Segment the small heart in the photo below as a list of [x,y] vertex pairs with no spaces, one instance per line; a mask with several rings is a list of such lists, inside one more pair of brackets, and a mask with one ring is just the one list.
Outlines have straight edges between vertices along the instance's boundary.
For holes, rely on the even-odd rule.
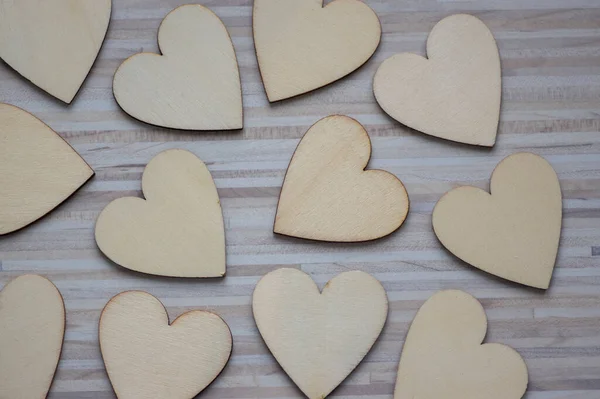
[[353,0],[335,0],[323,7],[323,0],[255,0],[253,14],[253,27],[256,52],[260,70],[268,99],[272,102],[288,98],[314,90],[344,77],[364,64],[372,55],[378,47],[381,37],[381,26],[378,18],[374,11],[361,1]]
[[37,86],[66,103],[71,102],[86,78],[98,54],[107,30],[111,13],[111,0],[55,0],[51,1],[29,0],[0,0],[0,57],[17,72]]
[[136,398],[153,399],[188,399],[196,396],[218,377],[230,358],[232,347],[232,337],[228,325],[217,315],[206,311],[192,311],[182,314],[170,325],[166,310],[160,301],[148,293],[137,291],[128,291],[117,295],[108,302],[101,315],[99,326],[100,347],[108,375],[118,399],[132,399]]
[[204,163],[193,154],[184,150],[174,149],[162,152],[149,162],[142,176],[142,190],[147,200],[135,197],[120,198],[110,203],[99,215],[95,230],[96,241],[101,251],[115,263],[132,270],[155,275],[179,277],[221,277],[225,275],[225,242],[223,218],[219,198],[213,179]]
[[123,110],[133,117],[153,125],[179,129],[198,130],[218,130],[239,129],[243,127],[242,95],[238,66],[232,42],[228,33],[222,22],[211,10],[200,5],[183,5],[171,11],[159,26],[158,41],[162,57],[152,53],[143,53],[132,56],[119,67],[114,76],[113,91],[116,99]]
[[401,357],[394,396],[394,399],[520,399],[526,392],[528,381],[528,374],[526,364],[518,353],[510,347],[495,343],[482,345],[487,329],[487,320],[484,309],[476,299],[462,291],[450,290],[440,292],[431,297],[419,310],[410,328]]
[[356,367],[368,353],[380,334],[387,318],[388,304],[385,290],[375,278],[364,272],[356,271],[342,273],[329,281],[321,293],[309,275],[294,269],[279,269],[264,276],[257,285],[253,295],[253,313],[258,328],[269,349],[284,370],[309,399],[323,399],[338,386]]
[[48,213],[64,201],[93,176],[94,172],[80,156],[55,132],[36,117],[21,109],[7,104],[0,103],[0,236],[20,229],[32,223]]
[[371,155],[371,144],[367,132],[359,122],[346,116],[335,115],[320,120],[308,130],[298,146],[288,168],[279,201],[274,228],[274,233],[315,240],[341,242],[352,242],[372,240],[388,235],[399,228],[406,218],[409,207],[408,195],[401,181],[392,174],[381,170],[365,170]]
[[0,295],[0,397],[8,399],[27,398],[45,398],[51,386],[61,353],[65,327],[65,311],[62,296],[55,286],[48,279],[35,275],[25,275],[15,279],[5,286]]
[[460,14],[448,17],[439,22],[430,33],[427,43],[427,59],[414,54],[404,53],[396,55],[383,62],[376,73],[374,80],[374,91],[376,99],[385,112],[398,121],[410,127],[430,135],[453,141],[482,146],[493,146],[495,143],[499,119],[502,89],[500,60],[497,46],[492,34],[485,24],[475,17],[468,15]]
[[550,164],[542,157],[529,153],[516,153],[502,160],[493,172],[490,184],[490,193],[475,187],[467,186],[454,189],[444,195],[435,206],[433,213],[433,228],[439,240],[452,253],[466,262],[489,273],[521,284],[544,289],[548,288],[552,276],[559,244],[562,215],[562,198],[558,177]]

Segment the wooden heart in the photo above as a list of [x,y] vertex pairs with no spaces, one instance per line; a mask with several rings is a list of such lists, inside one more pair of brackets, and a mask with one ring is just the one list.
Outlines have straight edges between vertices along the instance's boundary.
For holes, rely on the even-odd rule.
[[374,91],[377,101],[386,113],[403,124],[427,134],[445,139],[464,143],[491,147],[495,143],[499,119],[502,86],[500,60],[496,43],[492,34],[482,21],[473,16],[461,14],[448,17],[439,22],[430,33],[427,43],[427,53],[429,60],[414,54],[405,53],[396,55],[383,62],[376,73],[374,80]]
[[71,102],[88,74],[98,54],[108,27],[111,11],[111,0],[55,0],[51,1],[29,0],[0,0],[0,57],[17,72],[37,86],[66,103]]
[[346,116],[335,115],[322,119],[310,128],[299,144],[289,165],[281,192],[273,232],[285,235],[323,241],[350,242],[372,240],[388,235],[400,227],[406,218],[409,207],[408,195],[401,181],[390,173],[380,170],[365,170],[371,156],[371,143],[367,133],[360,123]]
[[219,198],[213,179],[204,163],[193,154],[184,150],[175,149],[162,152],[149,162],[142,176],[142,190],[147,200],[135,197],[120,198],[110,203],[98,217],[95,230],[96,241],[101,251],[114,262],[126,268],[149,274],[178,277],[221,277],[225,275],[225,242],[223,218]]
[[558,178],[551,165],[541,157],[530,153],[517,153],[506,158],[498,164],[492,175],[489,193],[476,187],[459,187],[445,194],[437,203],[433,212],[433,228],[438,238],[447,249],[462,260],[489,273],[521,284],[544,289],[548,288],[555,263],[560,237],[562,213],[562,198]]
[[166,310],[158,299],[147,293],[138,291],[130,291],[119,294],[111,299],[102,312],[99,325],[99,336],[100,346],[107,372],[114,390],[119,399],[132,399],[136,398],[153,399],[186,399],[193,398],[215,380],[228,362],[232,349],[232,335],[227,325],[218,315],[204,311],[192,311],[182,314],[170,325]]
[[57,134],[40,120],[22,109],[6,104],[0,103],[0,236],[25,227],[51,211],[71,195],[93,176],[94,172],[78,154]]
[[338,386],[364,358],[379,336],[387,318],[388,304],[385,290],[375,278],[364,272],[356,271],[342,273],[328,282],[321,293],[309,275],[295,269],[279,269],[264,276],[257,285],[253,295],[253,312],[258,329],[271,352],[287,374],[309,399],[323,399]]
[[238,129],[243,127],[241,84],[235,52],[229,34],[221,21],[212,11],[200,5],[185,5],[177,8],[167,15],[159,27],[158,41],[162,56],[151,53],[143,53],[132,56],[119,67],[114,76],[113,89],[115,97],[122,109],[134,118],[155,125],[172,128],[195,130],[215,130]]
[[440,292],[431,297],[419,310],[410,328],[401,357],[394,396],[394,399],[482,399],[520,399],[527,389],[528,379],[527,367],[519,354],[510,347],[499,344],[481,344],[485,337],[487,329],[487,320],[484,309],[476,299],[464,292],[451,290]]
[[269,101],[276,101],[302,94],[326,85],[347,75],[361,66],[372,56],[379,44],[381,36],[381,28],[377,14],[360,0],[334,0],[323,7],[323,0],[254,0],[253,27],[256,52],[263,81]]
[[0,397],[8,399],[27,398],[45,398],[51,386],[61,353],[65,327],[65,311],[62,296],[54,285],[48,280],[40,276],[32,275],[25,275],[15,279],[4,287],[0,294]]

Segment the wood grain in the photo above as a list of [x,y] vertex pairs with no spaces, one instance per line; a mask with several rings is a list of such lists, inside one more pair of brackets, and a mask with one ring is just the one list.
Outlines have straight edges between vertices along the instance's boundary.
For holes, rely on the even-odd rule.
[[[101,309],[111,297],[124,290],[142,289],[162,299],[172,318],[189,309],[216,311],[230,325],[234,339],[233,357],[219,379],[204,391],[201,398],[301,398],[301,394],[270,355],[257,330],[251,312],[251,293],[261,276],[280,267],[298,267],[310,274],[321,288],[333,276],[351,268],[372,273],[386,288],[390,302],[390,316],[379,340],[364,361],[334,393],[333,397],[392,399],[400,353],[408,328],[418,308],[438,289],[463,289],[481,301],[490,320],[487,341],[511,345],[526,359],[530,374],[528,399],[599,399],[600,391],[600,3],[596,0],[445,0],[366,0],[381,18],[384,35],[374,57],[351,76],[308,95],[269,105],[262,87],[252,41],[251,20],[252,3],[248,0],[202,0],[221,18],[232,36],[240,66],[245,109],[245,129],[240,132],[181,132],[152,127],[132,119],[121,111],[111,95],[112,74],[125,58],[142,50],[157,52],[156,30],[167,13],[185,0],[116,0],[108,36],[97,62],[76,100],[69,108],[27,83],[5,65],[0,65],[0,99],[35,113],[70,142],[98,173],[94,180],[44,219],[15,234],[0,238],[1,286],[22,273],[39,273],[51,278],[65,296],[67,328],[63,355],[50,397],[54,399],[114,398],[100,356],[96,330]],[[492,278],[452,257],[436,239],[431,226],[431,210],[439,198],[449,189],[467,184],[487,189],[491,172],[503,158],[517,151],[532,151],[545,157],[559,174],[564,197],[563,231],[554,278],[547,293]],[[151,158],[167,148],[186,148],[204,160],[216,181],[224,212],[228,258],[227,278],[207,281],[158,278],[127,271],[106,260],[95,246],[93,232],[96,216],[111,200],[125,196],[141,196],[141,172]],[[403,180],[411,198],[411,211],[403,227],[389,237],[364,245],[315,243],[272,235],[272,228],[278,196],[286,168],[299,139],[314,122],[335,112],[352,116],[363,124],[372,137],[373,157],[368,167],[388,170]],[[451,143],[415,132],[393,121],[374,103],[372,77],[383,60],[402,51],[424,55],[427,34],[441,18],[457,12],[471,13],[482,19],[497,38],[503,67],[503,102],[497,143],[492,150]]]

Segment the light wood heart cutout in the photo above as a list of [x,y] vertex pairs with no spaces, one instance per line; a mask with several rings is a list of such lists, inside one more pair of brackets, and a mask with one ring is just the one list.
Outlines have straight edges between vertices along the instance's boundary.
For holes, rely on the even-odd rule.
[[400,227],[408,214],[409,204],[408,195],[401,181],[392,174],[381,170],[365,170],[371,156],[371,144],[368,134],[359,122],[346,116],[335,115],[322,119],[310,128],[298,145],[288,168],[279,201],[274,228],[275,233],[308,239],[337,242],[354,242],[372,240],[388,235]]
[[149,274],[178,277],[221,277],[225,275],[225,242],[223,218],[219,198],[213,179],[204,163],[193,154],[184,150],[175,149],[161,152],[147,165],[142,178],[142,189],[146,199],[128,197],[114,200],[99,215],[95,230],[96,241],[101,251],[114,262],[126,268]]
[[61,353],[65,328],[65,311],[62,296],[54,285],[48,279],[34,275],[25,275],[15,279],[4,287],[0,294],[0,398],[7,399],[28,398],[45,398],[51,386]]
[[40,120],[22,109],[6,104],[0,103],[0,235],[7,234],[25,227],[48,213],[64,201],[93,176],[94,172],[80,156],[57,134]]
[[375,278],[364,272],[356,271],[342,273],[328,282],[321,293],[309,275],[295,269],[279,269],[264,276],[256,286],[253,296],[253,310],[255,321],[266,344],[283,369],[309,399],[322,399],[335,389],[355,368],[367,354],[381,333],[387,317],[388,303],[385,290]]
[[439,22],[430,33],[427,43],[427,54],[429,59],[413,54],[405,53],[396,55],[384,61],[377,71],[374,81],[374,93],[379,104],[386,113],[403,124],[427,134],[445,139],[464,143],[491,147],[495,143],[499,119],[502,89],[500,59],[496,43],[492,34],[485,24],[475,17],[468,15],[460,14],[448,17]]
[[525,363],[519,354],[510,347],[496,343],[482,345],[487,331],[487,320],[484,309],[476,299],[464,292],[451,290],[440,292],[431,297],[419,310],[410,328],[401,357],[394,396],[394,399],[520,399],[526,392],[528,381],[528,373]]
[[438,238],[447,249],[462,260],[489,273],[521,284],[544,289],[548,288],[554,268],[560,238],[562,214],[562,198],[558,177],[550,164],[541,157],[530,153],[517,153],[506,158],[498,164],[492,175],[489,193],[476,187],[460,187],[445,194],[437,203],[433,212],[433,228]]
[[112,385],[116,394],[119,399],[192,399],[217,378],[229,360],[232,349],[232,335],[227,325],[218,315],[204,311],[192,311],[182,314],[170,325],[166,310],[158,299],[147,293],[138,291],[130,291],[119,294],[111,299],[103,310],[99,325],[99,337],[102,356]]
[[111,11],[111,0],[0,0],[0,57],[21,75],[50,94],[67,103],[71,102],[88,74],[98,54],[108,27]]
[[360,67],[372,56],[379,44],[381,36],[381,28],[379,20],[374,11],[361,1],[355,0],[333,0],[323,8],[323,0],[254,0],[253,25],[255,46],[261,74],[269,101],[273,102],[308,92],[340,79]]
[[173,10],[163,21],[159,29],[158,41],[162,56],[151,53],[143,53],[132,56],[120,66],[114,76],[113,89],[116,100],[125,112],[137,119],[154,125],[172,128],[194,130],[216,130],[239,129],[243,127],[242,95],[238,66],[232,42],[226,29],[221,21],[212,11],[200,5],[184,5]]

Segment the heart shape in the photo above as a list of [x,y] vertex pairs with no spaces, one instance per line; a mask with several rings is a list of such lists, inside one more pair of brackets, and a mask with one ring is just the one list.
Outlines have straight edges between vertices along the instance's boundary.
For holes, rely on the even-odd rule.
[[521,356],[510,347],[495,343],[482,345],[487,329],[487,320],[484,309],[476,299],[462,291],[449,290],[439,292],[433,296],[421,307],[411,325],[404,347],[400,361],[394,399],[483,399],[520,399],[526,392],[528,381],[527,367]]
[[0,235],[7,234],[27,226],[51,211],[64,201],[93,176],[94,172],[80,156],[55,132],[36,117],[21,109],[7,104],[0,103]]
[[71,102],[86,78],[99,52],[107,30],[111,13],[111,0],[55,0],[51,1],[29,0],[0,0],[0,57],[17,72],[37,86],[66,103]]
[[152,399],[188,399],[196,396],[218,377],[230,358],[232,347],[231,333],[226,323],[218,315],[204,311],[192,311],[182,314],[170,325],[166,310],[160,301],[148,293],[137,291],[128,291],[113,297],[104,308],[99,322],[99,336],[100,346],[106,369],[117,397],[121,399],[139,398]]
[[120,198],[110,203],[98,217],[95,230],[96,241],[101,251],[114,262],[126,268],[149,274],[178,277],[222,277],[225,273],[225,241],[223,220],[219,197],[211,175],[204,163],[193,154],[184,150],[174,149],[160,153],[148,163],[142,178],[142,189],[146,199],[131,197]]
[[408,214],[409,204],[408,195],[401,181],[392,174],[381,170],[365,170],[371,156],[371,144],[367,132],[359,122],[346,116],[335,115],[320,120],[308,130],[295,151],[286,174],[279,201],[274,228],[274,233],[315,240],[341,242],[351,242],[372,240],[388,235],[400,227]]
[[0,397],[5,398],[45,398],[51,386],[61,353],[65,327],[65,311],[62,297],[58,290],[49,280],[37,275],[25,275],[12,280],[0,293],[0,385],[2,391]]
[[550,164],[542,157],[529,153],[516,153],[502,160],[493,172],[490,184],[490,194],[478,188],[467,186],[454,189],[444,195],[435,206],[433,213],[433,228],[438,238],[447,249],[462,260],[484,271],[521,284],[544,289],[548,288],[551,279],[559,244],[562,214],[562,198],[558,177]]
[[269,349],[284,370],[309,399],[323,399],[332,391],[351,373],[367,354],[381,333],[387,317],[388,303],[385,290],[375,278],[364,272],[356,271],[342,273],[329,281],[321,293],[309,275],[295,269],[279,269],[264,276],[256,286],[253,296],[253,313],[258,328]]
[[374,11],[361,1],[355,0],[335,0],[323,7],[323,0],[254,0],[253,27],[256,52],[261,75],[269,101],[273,102],[305,93],[326,85],[344,77],[364,64],[372,55],[378,47],[381,37],[381,26],[378,18]]
[[184,5],[175,9],[166,16],[159,27],[158,42],[162,57],[152,53],[143,53],[132,56],[119,67],[114,76],[113,88],[114,96],[123,110],[136,119],[155,125],[172,128],[194,130],[216,130],[239,129],[243,127],[242,95],[239,72],[236,57],[231,39],[221,20],[209,9],[200,5]]
[[432,30],[427,41],[427,53],[429,60],[414,54],[405,53],[396,55],[383,62],[376,73],[374,80],[374,91],[376,99],[385,112],[398,121],[410,127],[430,135],[453,141],[482,146],[493,146],[495,143],[499,119],[502,87],[500,60],[496,43],[492,34],[485,24],[475,17],[468,15],[461,14],[448,17],[440,21]]

